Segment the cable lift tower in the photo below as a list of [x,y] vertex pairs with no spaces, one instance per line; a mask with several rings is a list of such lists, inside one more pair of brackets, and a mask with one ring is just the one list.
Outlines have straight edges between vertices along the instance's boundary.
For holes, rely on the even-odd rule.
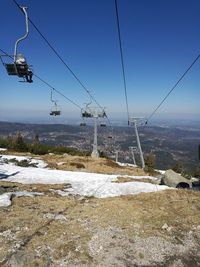
[[[32,83],[33,81],[32,79],[33,73],[31,69],[31,66],[27,64],[25,57],[20,53],[18,55],[18,47],[19,43],[27,38],[29,33],[28,20],[27,7],[20,7],[23,12],[25,16],[26,29],[26,33],[20,38],[15,42],[14,52],[14,56],[5,55],[1,55],[1,60],[6,69],[7,73],[12,76],[17,76],[21,78],[23,78],[24,79],[19,81],[21,82],[25,82]],[[4,63],[2,57],[5,56],[13,59],[13,63]]]
[[[105,110],[105,108],[95,107],[90,107],[88,106],[92,103],[91,99],[90,102],[86,104],[86,107],[81,110],[81,115],[84,122],[79,125],[81,126],[85,126],[86,124],[84,120],[87,119],[93,119],[94,125],[94,139],[92,147],[93,147],[91,155],[91,157],[98,158],[99,156],[98,148],[97,135],[97,131],[98,119],[106,118],[107,116]],[[101,124],[104,125],[106,124]]]
[[129,124],[134,126],[136,138],[137,144],[137,148],[140,156],[141,166],[143,170],[145,168],[145,164],[142,150],[139,136],[138,131],[138,126],[140,126],[144,125],[146,120],[145,119],[145,118],[134,117],[130,117],[129,120]]
[[117,149],[115,152],[115,161],[117,164],[118,160],[119,152]]
[[137,147],[130,146],[129,149],[131,153],[133,161],[133,164],[136,165],[137,165],[136,162],[135,158],[135,154],[137,151]]

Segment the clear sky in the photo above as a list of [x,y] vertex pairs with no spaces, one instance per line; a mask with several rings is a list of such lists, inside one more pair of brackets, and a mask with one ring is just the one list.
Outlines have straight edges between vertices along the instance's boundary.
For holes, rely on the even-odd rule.
[[[191,63],[200,52],[200,0],[118,0],[118,4],[127,83],[128,101],[131,115],[148,116],[160,102]],[[18,0],[19,4],[28,6],[28,12],[31,19],[72,69],[101,105],[106,107],[107,113],[110,118],[121,118],[126,116],[126,110],[117,31],[114,0],[60,0],[54,1],[40,0]],[[50,89],[34,77],[34,84],[20,83],[17,77],[9,77],[1,64],[0,69],[0,120],[33,120],[38,121],[51,119],[48,113],[52,105],[50,101]],[[29,37],[19,46],[19,52],[23,53],[29,64],[33,65],[34,72],[81,106],[90,101],[88,96],[82,88],[37,33],[31,24]],[[158,111],[156,117],[191,117],[200,115],[200,59],[188,74]],[[24,33],[25,26],[23,15],[11,0],[0,0],[0,7],[1,12],[0,21],[0,48],[13,55],[15,40]],[[66,122],[75,117],[80,117],[80,111],[60,96],[55,94],[55,98],[59,101],[63,114],[60,118],[55,118],[56,122],[62,121]]]

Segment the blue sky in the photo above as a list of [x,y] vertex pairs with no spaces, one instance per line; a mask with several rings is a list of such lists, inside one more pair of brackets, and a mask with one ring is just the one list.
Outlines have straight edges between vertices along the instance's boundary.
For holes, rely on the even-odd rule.
[[[127,82],[128,101],[131,115],[148,116],[161,101],[182,74],[200,52],[200,34],[199,30],[200,22],[200,0],[118,0],[118,4],[121,27],[122,41]],[[18,0],[19,4],[28,6],[29,16],[60,54],[101,105],[106,107],[107,113],[110,118],[119,118],[126,117],[126,110],[115,13],[114,0],[65,0],[49,1],[29,0]],[[66,122],[80,117],[80,111],[74,106],[58,95],[53,96],[59,101],[63,115],[59,118],[50,119],[49,112],[52,105],[50,101],[50,90],[34,77],[34,84],[19,83],[17,77],[8,77],[2,65],[0,67],[0,94],[1,98],[0,115],[0,120],[25,120]],[[33,65],[34,72],[81,106],[90,101],[88,96],[82,88],[66,69],[41,38],[31,24],[29,37],[19,46],[19,51],[24,54],[29,64]],[[200,97],[200,60],[169,97],[156,114],[155,118],[174,117],[198,117],[200,113],[199,101]],[[15,40],[24,33],[24,17],[11,0],[0,0],[1,20],[0,34],[0,48],[13,55]]]

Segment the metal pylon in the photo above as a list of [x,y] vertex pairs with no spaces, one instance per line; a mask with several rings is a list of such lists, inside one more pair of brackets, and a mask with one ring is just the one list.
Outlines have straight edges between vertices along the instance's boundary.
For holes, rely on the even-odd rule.
[[138,126],[138,122],[144,120],[143,118],[138,118],[132,117],[134,118],[130,118],[131,125],[132,123],[134,126],[136,138],[138,149],[140,156],[142,170],[143,169],[145,168],[145,164],[142,150],[139,136],[137,126]]
[[134,152],[134,147],[133,148],[132,146],[128,148],[130,149],[133,161],[133,164],[136,165],[136,162]]
[[98,158],[99,156],[97,140],[97,122],[99,118],[105,118],[106,116],[105,109],[103,108],[93,107],[89,107],[89,104],[87,104],[85,109],[82,109],[82,117],[85,119],[93,119],[94,123],[94,141],[92,147],[93,145],[92,154],[91,152],[91,157],[95,157]]
[[97,141],[97,122],[98,116],[94,116],[93,119],[94,117],[94,137],[93,148],[92,152],[91,157],[97,157],[98,159],[99,155]]

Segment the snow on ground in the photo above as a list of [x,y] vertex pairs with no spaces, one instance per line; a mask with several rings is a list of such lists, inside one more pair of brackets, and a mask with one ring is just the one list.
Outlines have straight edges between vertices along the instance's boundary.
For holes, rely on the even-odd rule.
[[4,163],[4,160],[10,160],[15,159],[20,162],[20,161],[27,160],[32,164],[37,164],[35,165],[39,168],[44,168],[48,165],[42,160],[38,159],[34,159],[30,157],[23,156],[7,155],[1,155],[0,158],[0,163]]
[[13,195],[17,197],[25,196],[29,197],[38,196],[44,195],[44,193],[36,192],[21,191],[17,192],[13,192]]
[[6,151],[8,149],[4,148],[0,148],[0,151]]
[[[167,186],[162,186],[156,185],[149,183],[137,182],[115,183],[114,182],[119,176],[122,177],[122,175],[115,175],[101,174],[82,172],[77,172],[45,169],[43,168],[23,167],[15,166],[11,164],[2,164],[0,167],[0,178],[4,181],[17,182],[25,184],[31,184],[35,183],[46,184],[58,184],[67,183],[71,184],[72,188],[68,188],[61,192],[59,191],[57,192],[63,195],[73,194],[77,194],[85,196],[93,196],[101,198],[132,194],[137,194],[143,192],[151,192],[160,190],[164,190],[168,188]],[[143,178],[147,178],[152,179],[152,177],[146,176],[130,176],[135,179]]]
[[11,197],[14,196],[19,197],[24,196],[31,197],[41,195],[45,195],[42,193],[36,192],[20,191],[18,192],[13,192],[5,193],[1,195],[0,196],[0,207],[6,207],[11,205]]
[[11,205],[11,200],[10,200],[12,193],[5,193],[1,195],[0,196],[0,207],[6,207]]
[[116,162],[118,165],[124,167],[124,166],[135,167],[139,167],[136,165],[128,163]]
[[154,170],[160,173],[161,174],[165,174],[166,170]]

